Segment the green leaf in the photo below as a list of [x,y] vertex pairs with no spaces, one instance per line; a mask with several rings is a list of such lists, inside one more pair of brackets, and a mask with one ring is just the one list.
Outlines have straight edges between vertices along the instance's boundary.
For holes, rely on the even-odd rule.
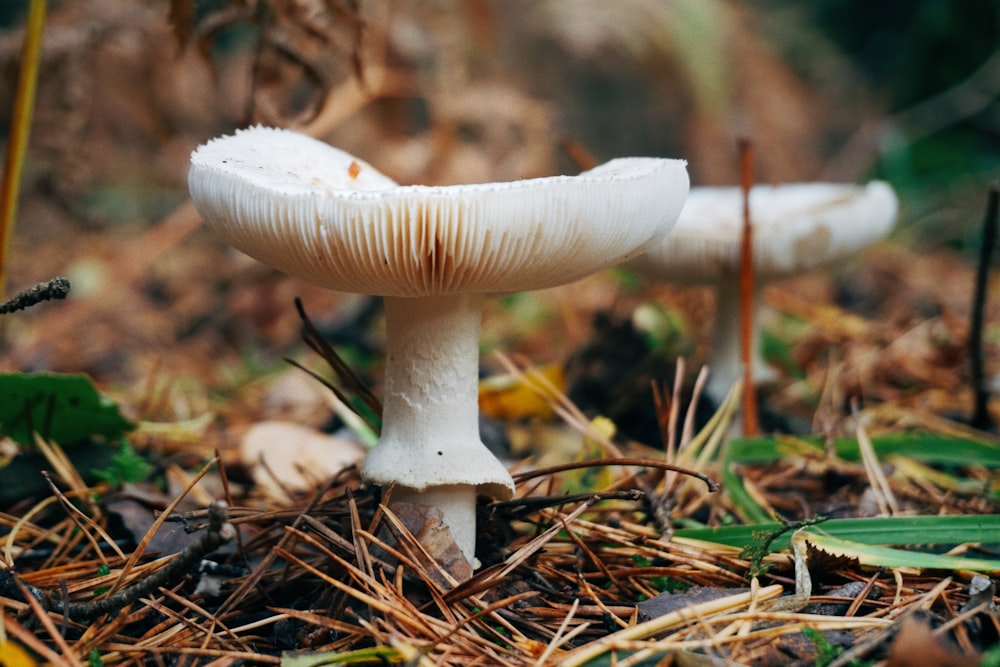
[[633,662],[639,651],[633,650],[611,651],[607,654],[599,656],[584,663],[582,667],[612,667],[619,664],[627,659],[632,659],[627,663],[636,667],[655,667],[662,664],[671,664],[671,660],[678,652],[674,649],[650,649],[643,651],[644,658],[637,662]]
[[[973,541],[986,544],[1000,543],[1000,515],[951,515],[947,516],[913,516],[845,519],[832,519],[808,530],[810,535],[820,533],[839,539],[865,545],[896,546],[951,545],[963,544]],[[741,548],[752,542],[757,534],[776,531],[782,526],[777,521],[760,524],[679,530],[675,532],[675,537],[709,542]],[[790,537],[787,533],[775,538],[770,545],[772,552],[788,548]],[[958,568],[958,559],[943,561]]]
[[64,446],[82,443],[98,437],[114,441],[133,428],[133,424],[122,416],[116,404],[99,393],[87,376],[50,373],[25,374],[21,373],[0,374],[0,434],[6,435],[22,446],[32,447],[35,432]]
[[[1000,560],[954,556],[926,551],[927,545],[946,546],[970,543],[1000,543],[1000,515],[951,515],[947,516],[915,516],[829,520],[799,531],[793,536],[783,532],[768,544],[768,553],[787,549],[792,539],[806,540],[827,552],[851,557],[868,566],[899,567],[946,570],[969,570],[993,573],[1000,572]],[[773,521],[767,524],[679,530],[674,533],[675,539],[687,539],[744,548],[757,542],[762,534],[778,531],[783,525]],[[906,550],[895,547],[901,546],[912,547]]]
[[997,644],[984,653],[980,663],[980,667],[1000,667],[1000,644]]

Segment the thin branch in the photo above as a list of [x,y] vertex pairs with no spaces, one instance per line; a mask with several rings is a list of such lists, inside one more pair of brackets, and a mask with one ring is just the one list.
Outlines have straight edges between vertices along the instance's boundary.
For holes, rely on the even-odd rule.
[[1000,192],[997,188],[992,188],[989,193],[983,226],[980,257],[977,270],[970,322],[970,330],[968,342],[969,348],[971,379],[975,402],[970,424],[975,428],[986,430],[992,427],[993,423],[988,411],[989,391],[986,380],[983,341],[984,313],[987,294],[991,260],[996,242],[998,221],[998,203]]
[[743,417],[744,435],[751,437],[759,435],[758,409],[753,375],[754,341],[753,329],[755,325],[753,309],[754,301],[753,230],[749,200],[753,182],[753,149],[749,140],[743,139],[738,143],[741,175],[741,186],[743,198],[743,222],[741,242],[740,269],[740,320],[741,354],[744,372]]
[[40,283],[21,292],[10,300],[0,303],[0,315],[11,313],[28,308],[42,302],[52,300],[60,300],[67,297],[71,288],[70,281],[64,277],[57,277],[48,281]]
[[163,587],[167,587],[185,573],[206,556],[233,539],[236,534],[236,528],[228,521],[226,503],[218,501],[209,506],[207,529],[197,540],[171,559],[169,563],[146,578],[105,598],[93,601],[67,604],[60,602],[52,605],[53,610],[65,614],[68,618],[78,621],[89,621],[106,614],[114,613]]
[[718,483],[702,473],[657,460],[638,458],[609,458],[600,460],[572,462],[518,473],[514,475],[515,481],[519,484],[529,479],[546,476],[564,471],[588,467],[610,466],[610,465],[647,467],[676,472],[698,478],[706,484],[710,492],[716,492],[719,488]]
[[601,501],[606,500],[622,500],[635,502],[640,500],[643,496],[643,492],[637,489],[630,489],[620,491],[583,493],[560,496],[545,496],[516,498],[511,500],[494,502],[488,507],[492,510],[503,510],[512,515],[519,516],[533,513],[546,508],[566,505],[596,499]]

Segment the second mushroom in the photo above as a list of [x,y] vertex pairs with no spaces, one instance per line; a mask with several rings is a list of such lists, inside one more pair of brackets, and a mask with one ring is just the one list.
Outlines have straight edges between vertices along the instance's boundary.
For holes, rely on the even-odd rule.
[[[886,182],[874,181],[864,185],[824,183],[797,183],[774,186],[760,185],[751,188],[749,202],[753,233],[753,261],[754,281],[751,362],[756,383],[775,377],[760,355],[760,330],[756,315],[761,285],[846,260],[888,233],[896,218],[899,203],[893,190]],[[709,363],[710,374],[705,393],[717,403],[722,401],[742,371],[740,341],[740,255],[743,221],[743,193],[739,187],[692,187],[674,231],[663,237],[646,253],[629,262],[627,267],[645,276],[685,284],[703,284],[716,286],[716,318]]]
[[633,258],[672,229],[688,192],[688,178],[684,161],[652,158],[619,158],[578,175],[448,187],[400,186],[361,160],[317,140],[289,131],[257,127],[208,142],[193,153],[188,188],[205,222],[237,249],[289,274],[334,290],[383,295],[387,330],[387,354],[381,437],[363,464],[362,477],[379,485],[398,484],[392,498],[438,508],[453,538],[471,564],[475,562],[477,493],[505,500],[513,494],[512,476],[480,441],[477,404],[478,338],[483,300],[488,295],[557,286]]

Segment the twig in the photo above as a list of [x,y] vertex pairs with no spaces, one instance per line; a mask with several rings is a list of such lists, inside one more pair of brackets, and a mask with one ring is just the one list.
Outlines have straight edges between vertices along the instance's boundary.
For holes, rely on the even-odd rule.
[[637,489],[607,492],[574,494],[562,496],[545,496],[516,498],[511,500],[494,502],[488,508],[494,511],[503,510],[513,515],[531,514],[545,508],[566,505],[593,499],[602,500],[612,500],[639,501],[644,496],[643,492]]
[[968,340],[972,388],[974,392],[974,407],[969,424],[975,428],[987,430],[994,425],[988,411],[989,392],[986,381],[983,342],[984,313],[987,296],[991,259],[996,242],[998,219],[998,203],[1000,192],[996,187],[989,191],[983,226],[980,257],[977,269],[970,321],[970,331]]
[[60,632],[55,626],[50,617],[46,614],[41,601],[33,596],[30,591],[20,580],[15,578],[15,582],[38,621],[48,634],[67,663],[76,667],[81,667],[82,663],[76,657],[64,638],[64,632]]
[[779,517],[775,518],[780,521],[781,525],[775,529],[769,530],[753,531],[753,540],[740,551],[739,557],[749,561],[748,574],[750,578],[758,577],[766,571],[766,567],[762,565],[763,560],[771,551],[771,546],[776,539],[788,532],[815,525],[826,521],[827,517],[819,517],[791,522]]
[[521,483],[529,479],[546,476],[560,472],[588,467],[609,466],[614,465],[647,467],[676,472],[697,478],[706,484],[710,492],[718,491],[718,483],[702,473],[671,464],[656,460],[639,458],[608,458],[592,461],[584,461],[561,464],[518,473],[514,475],[516,483]]
[[114,613],[175,580],[181,574],[190,569],[207,555],[233,539],[236,534],[236,529],[227,519],[227,504],[218,500],[209,507],[207,528],[200,538],[171,559],[169,563],[146,578],[105,598],[94,601],[66,604],[59,602],[52,605],[53,610],[64,614],[70,619],[84,622],[108,614]]
[[21,292],[10,300],[0,303],[0,315],[11,313],[28,308],[42,302],[52,300],[60,300],[67,297],[71,288],[70,281],[64,277],[57,277],[48,281],[40,283]]
[[740,319],[741,353],[744,372],[743,417],[744,435],[751,437],[759,435],[758,411],[753,378],[754,339],[753,330],[754,277],[753,264],[753,231],[749,201],[753,178],[753,151],[750,141],[742,138],[738,143],[743,201],[743,222],[740,261],[740,302],[741,306]]
[[[653,401],[666,459],[671,464],[675,463],[677,445],[676,430],[679,408],[679,386],[683,373],[683,358],[679,357],[676,364],[673,393],[667,393],[665,381],[661,392],[660,386],[655,380],[651,382]],[[672,528],[670,516],[673,506],[673,486],[677,475],[669,471],[666,475],[662,493],[651,493],[648,497],[651,517],[658,529],[668,535]]]
[[131,572],[145,552],[153,537],[159,530],[168,517],[172,515],[183,499],[208,472],[217,462],[217,458],[209,461],[195,477],[190,480],[182,493],[169,502],[162,513],[151,524],[135,549],[121,568],[115,581],[112,585],[110,591],[113,595],[123,586]]

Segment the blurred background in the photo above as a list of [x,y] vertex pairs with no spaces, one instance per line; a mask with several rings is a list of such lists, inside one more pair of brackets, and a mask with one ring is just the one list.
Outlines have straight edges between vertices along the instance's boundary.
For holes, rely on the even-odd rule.
[[[133,387],[159,368],[221,386],[271,366],[298,343],[298,322],[290,301],[295,294],[330,328],[365,304],[294,282],[233,253],[199,226],[185,203],[188,155],[207,139],[255,123],[296,128],[357,154],[400,182],[437,184],[512,179],[579,171],[583,154],[601,161],[630,154],[686,158],[694,185],[738,183],[737,139],[747,138],[755,147],[755,179],[760,182],[889,180],[903,207],[890,245],[839,280],[808,278],[786,289],[877,319],[965,316],[987,190],[1000,172],[1000,4],[993,0],[810,0],[171,0],[54,0],[49,3],[38,91],[8,284],[15,289],[64,272],[72,277],[81,313],[69,318],[62,310],[12,322],[0,347],[0,363],[10,368],[80,370]],[[570,307],[564,290],[549,298],[509,298],[487,313],[483,347],[503,343],[540,361],[559,360],[591,339],[593,313],[611,308],[621,315],[651,298],[680,313],[682,340],[676,350],[702,359],[712,312],[703,295],[639,285],[626,275],[575,286]],[[0,133],[7,134],[28,1],[6,0],[0,7]],[[792,348],[802,368],[818,355]]]
[[[575,140],[601,160],[626,154],[686,157],[696,184],[735,183],[734,140],[745,136],[757,144],[760,181],[889,179],[908,203],[906,222],[918,226],[925,241],[957,243],[980,202],[967,202],[969,216],[953,210],[997,173],[1000,77],[1000,6],[990,0],[891,0],[874,5],[860,0],[502,0],[413,1],[359,0],[175,0],[171,2],[56,0],[50,3],[26,195],[45,189],[71,212],[96,222],[160,217],[181,199],[188,150],[210,136],[253,122],[302,127],[364,156],[403,181],[446,182],[515,178],[570,170],[559,142]],[[0,9],[0,125],[6,130],[28,0],[7,0]]]

